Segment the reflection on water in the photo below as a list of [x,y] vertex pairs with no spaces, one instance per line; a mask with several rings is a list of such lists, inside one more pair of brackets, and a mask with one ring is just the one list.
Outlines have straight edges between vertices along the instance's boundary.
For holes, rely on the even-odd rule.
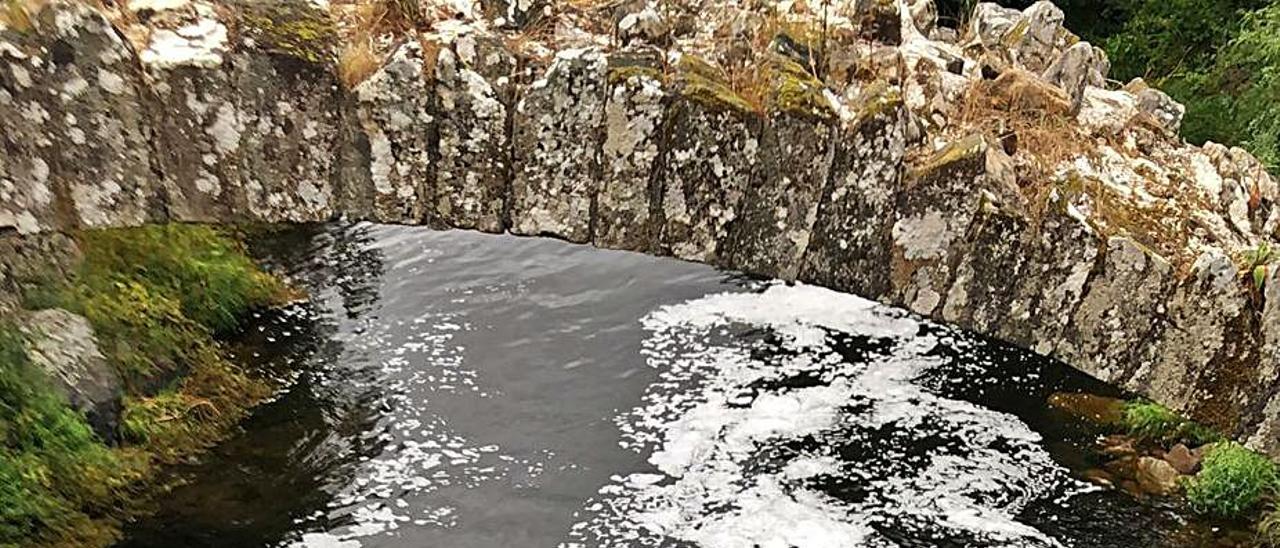
[[267,263],[311,289],[312,300],[252,321],[236,347],[240,358],[283,380],[287,388],[244,423],[244,432],[178,472],[190,481],[167,497],[157,515],[132,526],[125,546],[440,546],[445,547],[576,546],[1160,546],[1186,523],[1178,509],[1089,486],[1073,478],[1092,464],[1087,449],[1095,433],[1056,414],[1043,403],[1054,390],[1109,390],[1058,364],[939,327],[857,298],[814,288],[752,282],[698,265],[549,241],[400,227],[334,225],[293,229],[263,237],[254,247]]

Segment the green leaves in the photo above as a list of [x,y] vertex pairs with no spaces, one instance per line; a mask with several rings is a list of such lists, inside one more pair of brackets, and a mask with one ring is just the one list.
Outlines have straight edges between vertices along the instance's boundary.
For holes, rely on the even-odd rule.
[[1195,511],[1225,517],[1239,517],[1251,511],[1277,487],[1280,475],[1275,464],[1266,457],[1250,450],[1235,442],[1220,442],[1208,448],[1199,473],[1187,482],[1187,498]]

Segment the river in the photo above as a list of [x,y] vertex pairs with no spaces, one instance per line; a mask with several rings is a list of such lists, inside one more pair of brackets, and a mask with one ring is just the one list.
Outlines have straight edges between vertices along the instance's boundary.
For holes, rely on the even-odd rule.
[[293,228],[260,236],[252,244],[265,263],[310,290],[310,300],[254,317],[233,345],[237,359],[275,377],[284,388],[245,422],[241,433],[173,472],[185,482],[162,498],[155,514],[127,527],[126,547],[607,547],[1170,546],[1215,535],[1173,502],[1099,488],[1077,478],[1095,463],[1090,448],[1097,433],[1044,404],[1054,391],[1117,392],[1057,363],[857,298],[814,287],[755,280],[702,265],[553,241],[409,227],[335,224]]

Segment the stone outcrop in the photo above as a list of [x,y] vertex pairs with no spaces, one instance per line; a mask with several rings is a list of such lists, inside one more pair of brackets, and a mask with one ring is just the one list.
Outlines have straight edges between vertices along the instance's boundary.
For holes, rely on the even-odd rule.
[[74,409],[85,413],[88,423],[100,437],[110,443],[115,439],[119,417],[122,407],[123,383],[115,369],[98,349],[92,328],[85,318],[60,309],[50,309],[31,313],[22,319],[21,325],[28,342],[28,352],[33,364],[40,368],[54,381],[54,385],[68,400]]
[[626,2],[595,12],[553,2],[499,1],[424,10],[419,30],[378,36],[382,59],[361,82],[339,82],[336,60],[352,21],[309,0],[178,0],[123,20],[62,0],[34,13],[29,28],[0,27],[0,226],[12,232],[0,250],[4,290],[37,270],[31,260],[66,231],[168,220],[300,222],[344,218],[543,236],[662,255],[848,291],[1053,356],[1103,380],[1135,390],[1279,457],[1280,449],[1280,266],[1270,264],[1257,284],[1244,253],[1280,237],[1280,187],[1259,161],[1237,147],[1189,145],[1176,136],[1185,109],[1141,80],[1114,86],[1105,53],[1062,28],[1062,12],[1045,0],[1020,11],[981,2],[958,33],[940,26],[929,0],[813,3],[806,0],[766,7],[714,0],[696,15],[657,1]]

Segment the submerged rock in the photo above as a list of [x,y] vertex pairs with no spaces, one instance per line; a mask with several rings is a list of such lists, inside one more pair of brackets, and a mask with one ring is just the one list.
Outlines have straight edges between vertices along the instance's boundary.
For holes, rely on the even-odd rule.
[[1124,400],[1085,393],[1065,393],[1059,392],[1051,395],[1048,400],[1050,407],[1060,410],[1074,417],[1080,418],[1101,425],[1118,425],[1122,423],[1124,415]]

